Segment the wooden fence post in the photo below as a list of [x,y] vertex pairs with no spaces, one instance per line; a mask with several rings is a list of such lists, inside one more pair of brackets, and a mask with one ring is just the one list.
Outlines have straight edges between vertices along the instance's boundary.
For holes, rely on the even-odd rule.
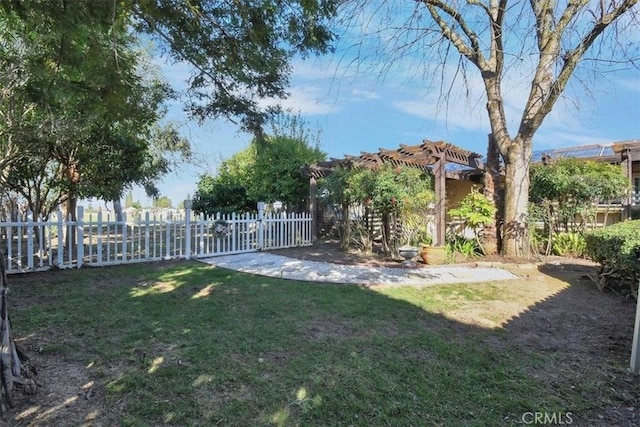
[[265,202],[258,202],[257,204],[258,212],[257,229],[258,245],[257,249],[262,250],[264,246],[264,232],[265,228],[263,218],[264,220],[264,214]]
[[173,222],[173,214],[169,213],[168,217],[165,217],[166,226],[165,229],[165,258],[166,260],[171,259],[171,238],[170,240],[171,232],[171,226]]
[[97,263],[99,266],[102,262],[103,257],[102,234],[102,212],[100,209],[97,214],[97,226],[96,231],[97,236],[96,238],[97,244],[96,253],[97,259]]
[[191,256],[191,215],[192,201],[188,199],[184,201],[185,215],[185,258],[190,260]]
[[84,252],[84,221],[83,217],[84,213],[84,209],[83,206],[77,206],[76,234],[77,242],[76,241],[77,255],[77,268],[81,268],[83,264]]

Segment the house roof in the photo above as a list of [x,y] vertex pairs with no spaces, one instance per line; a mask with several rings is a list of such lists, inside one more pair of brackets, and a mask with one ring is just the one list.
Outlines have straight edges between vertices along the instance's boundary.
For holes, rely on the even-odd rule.
[[633,140],[577,146],[532,151],[532,163],[539,163],[548,159],[571,158],[590,159],[604,161],[620,159],[620,153],[626,149],[632,149],[630,150],[640,149],[640,140],[637,139]]

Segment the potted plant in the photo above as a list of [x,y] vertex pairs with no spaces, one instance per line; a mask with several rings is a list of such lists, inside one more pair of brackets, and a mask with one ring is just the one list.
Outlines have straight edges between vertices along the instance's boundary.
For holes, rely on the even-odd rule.
[[432,246],[432,240],[430,239],[421,245],[420,255],[424,263],[431,265],[436,265],[445,264],[447,260],[447,254],[445,246]]

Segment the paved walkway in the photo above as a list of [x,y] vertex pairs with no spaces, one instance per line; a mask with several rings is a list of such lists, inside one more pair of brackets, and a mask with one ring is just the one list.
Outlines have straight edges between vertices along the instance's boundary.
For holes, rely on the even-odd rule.
[[405,285],[426,286],[449,283],[458,283],[481,282],[512,279],[519,277],[501,268],[488,267],[452,266],[435,266],[415,268],[407,268],[371,267],[356,265],[346,265],[295,259],[263,252],[254,253],[231,255],[200,259],[200,261],[223,268],[259,275],[293,280],[371,285],[379,284],[390,285]]

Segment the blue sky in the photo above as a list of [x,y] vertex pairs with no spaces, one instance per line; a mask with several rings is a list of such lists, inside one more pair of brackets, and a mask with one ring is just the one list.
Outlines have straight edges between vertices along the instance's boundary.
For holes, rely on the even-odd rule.
[[[402,144],[418,144],[424,139],[447,141],[484,155],[489,128],[481,82],[474,69],[470,69],[468,87],[455,86],[446,106],[439,94],[440,75],[432,71],[422,72],[419,61],[411,57],[395,59],[385,72],[381,70],[390,60],[381,56],[368,56],[366,65],[352,60],[356,54],[345,48],[335,55],[294,60],[289,99],[280,102],[283,106],[301,114],[313,129],[321,130],[320,147],[331,157],[342,157],[346,154],[358,155],[361,151],[374,152],[381,148],[393,149]],[[603,73],[595,77],[585,74],[573,80],[534,138],[534,149],[612,142],[640,138],[640,71],[633,68],[612,73]],[[194,194],[199,176],[204,173],[215,173],[216,164],[247,146],[252,137],[239,131],[233,124],[222,121],[209,121],[201,125],[188,121],[180,103],[170,106],[168,119],[183,123],[182,130],[191,141],[201,160],[200,165],[184,167],[164,179],[159,186],[162,195],[168,196],[176,206],[188,194]],[[505,106],[510,126],[518,124],[528,90],[529,72],[526,66],[516,69],[505,78]],[[158,58],[157,62],[170,83],[177,89],[182,89],[190,68],[185,64],[167,64]],[[134,198],[148,204],[141,189],[134,189]],[[445,80],[455,72],[447,66],[442,70]]]

